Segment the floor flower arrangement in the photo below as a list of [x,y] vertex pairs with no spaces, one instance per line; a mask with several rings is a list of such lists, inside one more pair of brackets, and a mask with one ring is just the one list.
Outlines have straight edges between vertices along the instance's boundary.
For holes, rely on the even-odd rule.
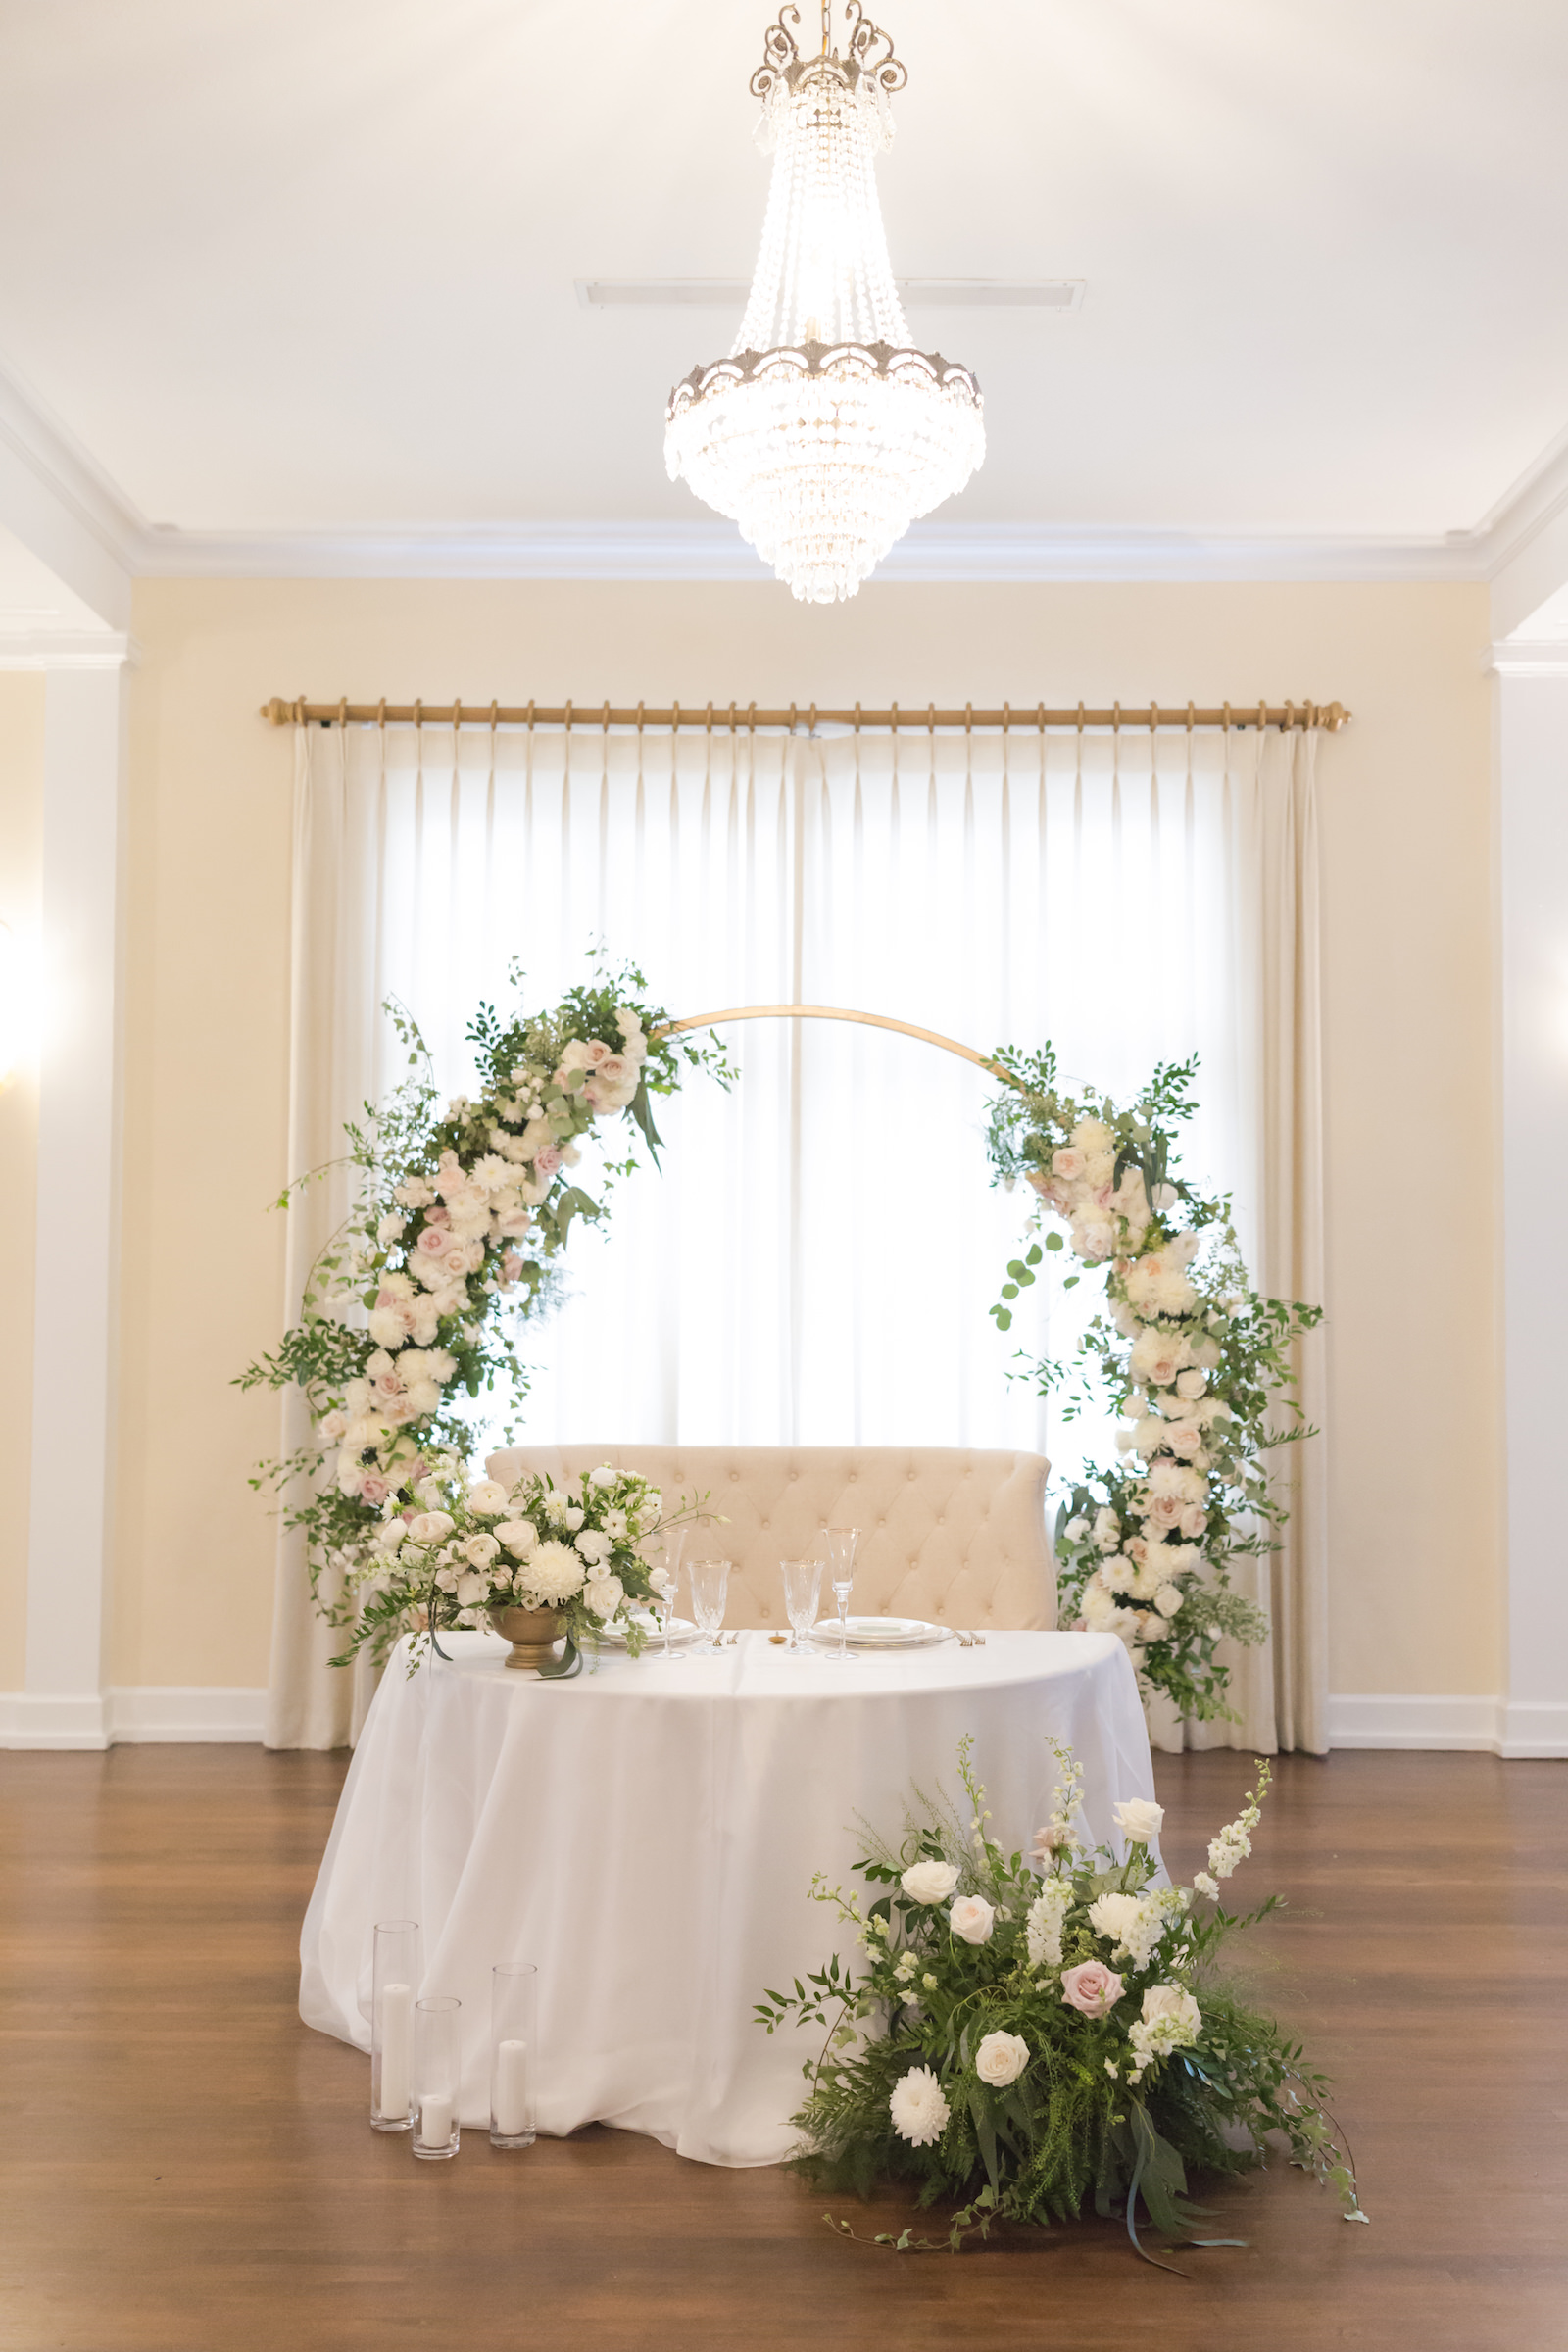
[[[1080,1768],[1064,1749],[1054,1810],[1028,1858],[996,1842],[967,1739],[958,1759],[970,1816],[926,1800],[898,1850],[877,1842],[858,1867],[868,1894],[814,1884],[814,1896],[836,1907],[864,1958],[858,1971],[836,1956],[788,1993],[769,1989],[756,2016],[770,2034],[791,2023],[824,2029],[824,2048],[806,2068],[809,2095],[794,2120],[804,2138],[797,2164],[819,2185],[865,2194],[882,2179],[915,2184],[918,2204],[956,2203],[946,2243],[955,2248],[1001,2221],[1042,2226],[1093,2209],[1122,2214],[1138,2251],[1138,2206],[1170,2237],[1196,2244],[1227,2242],[1193,2235],[1200,2215],[1188,2201],[1188,2170],[1227,2177],[1256,2167],[1277,2134],[1295,2162],[1339,2191],[1347,2220],[1362,2220],[1353,2171],[1323,2105],[1326,2084],[1277,2026],[1242,2003],[1216,1963],[1224,1941],[1279,1907],[1274,1896],[1244,1917],[1225,1911],[1220,1889],[1249,1852],[1270,1775],[1264,1763],[1240,1815],[1209,1841],[1208,1866],[1187,1885],[1167,1884],[1154,1854],[1162,1808],[1138,1799],[1117,1808],[1124,1859],[1083,1838]],[[876,2240],[903,2250],[939,2243],[905,2232]]]

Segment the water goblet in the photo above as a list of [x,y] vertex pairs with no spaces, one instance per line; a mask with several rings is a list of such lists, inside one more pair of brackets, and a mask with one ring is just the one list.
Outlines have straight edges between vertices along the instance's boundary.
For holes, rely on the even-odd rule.
[[679,1569],[687,1532],[684,1527],[665,1531],[661,1538],[662,1551],[661,1567],[667,1582],[665,1591],[657,1596],[655,1605],[663,1636],[662,1659],[667,1663],[672,1659],[671,1633],[677,1609]]
[[831,1527],[823,1531],[820,1541],[825,1553],[838,1611],[840,1630],[840,1662],[847,1661],[847,1628],[848,1606],[853,1590],[855,1556],[861,1531],[849,1527]]
[[809,1634],[816,1621],[823,1568],[822,1562],[815,1558],[780,1561],[786,1610],[792,1630],[791,1649],[799,1650],[802,1638]]
[[710,1639],[709,1645],[715,1650],[720,1646],[718,1636],[724,1620],[727,1594],[727,1582],[732,1563],[725,1559],[693,1558],[688,1566],[694,1616],[699,1626]]

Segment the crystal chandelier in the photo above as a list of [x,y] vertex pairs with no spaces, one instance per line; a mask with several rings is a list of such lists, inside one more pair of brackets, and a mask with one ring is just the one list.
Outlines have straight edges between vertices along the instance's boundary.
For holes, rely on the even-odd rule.
[[894,135],[888,97],[908,79],[888,36],[864,18],[859,0],[847,0],[848,36],[842,56],[831,44],[831,0],[822,0],[821,55],[804,59],[786,24],[800,24],[800,9],[787,4],[765,37],[764,60],[750,84],[764,105],[759,139],[777,153],[750,303],[729,358],[697,367],[669,397],[665,441],[667,472],[731,519],[800,600],[826,603],[853,596],[907,526],[963,487],[985,455],[981,394],[967,369],[912,347],[891,269],[875,183],[874,157]]

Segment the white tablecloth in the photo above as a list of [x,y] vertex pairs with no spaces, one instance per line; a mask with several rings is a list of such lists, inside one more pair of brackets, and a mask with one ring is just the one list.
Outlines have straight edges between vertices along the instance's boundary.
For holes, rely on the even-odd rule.
[[821,2034],[766,2034],[751,2018],[761,1992],[856,1948],[831,1910],[808,1897],[813,1871],[850,1886],[863,1819],[897,1843],[913,1786],[957,1794],[956,1744],[969,1732],[1001,1842],[1023,1847],[1049,1813],[1056,1768],[1045,1733],[1070,1743],[1085,1766],[1086,1816],[1095,1836],[1113,1844],[1112,1805],[1153,1792],[1149,1745],[1132,1669],[1122,1644],[1113,1636],[993,1632],[986,1644],[850,1660],[787,1652],[749,1633],[736,1647],[669,1662],[614,1660],[564,1684],[504,1669],[505,1645],[484,1633],[442,1637],[455,1662],[428,1661],[411,1680],[396,1653],[371,1704],[302,1932],[301,2014],[308,2024],[367,2049],[372,1924],[415,1917],[423,1929],[425,1993],[457,1993],[464,2006],[462,2124],[486,2127],[490,1967],[505,1958],[538,1965],[539,2128],[560,2134],[595,2120],[648,2133],[688,2156],[734,2167],[779,2162],[794,2144],[787,2119],[805,2095],[801,2068]]

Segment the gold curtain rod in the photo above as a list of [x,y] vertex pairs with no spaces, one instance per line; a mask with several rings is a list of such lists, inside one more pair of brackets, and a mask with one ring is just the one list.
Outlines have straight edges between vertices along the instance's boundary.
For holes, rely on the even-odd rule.
[[763,710],[756,705],[646,707],[577,706],[425,704],[318,704],[275,697],[262,707],[261,715],[274,726],[390,723],[444,726],[611,727],[678,731],[684,728],[734,733],[830,723],[898,733],[901,729],[951,730],[1143,729],[1320,728],[1334,733],[1349,723],[1352,714],[1338,702],[1204,706],[1173,706],[1076,708],[1020,707],[945,709],[820,709],[815,705]]

